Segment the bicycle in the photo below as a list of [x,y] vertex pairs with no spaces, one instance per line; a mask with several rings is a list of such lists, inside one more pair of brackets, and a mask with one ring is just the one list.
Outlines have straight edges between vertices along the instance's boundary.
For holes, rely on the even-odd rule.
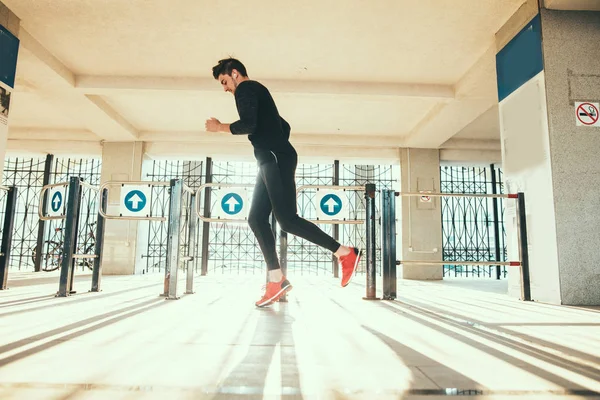
[[[57,239],[56,238],[63,230],[62,226],[54,229],[54,235],[52,239],[44,241],[43,245],[46,245],[48,249],[47,253],[42,253],[41,269],[46,272],[54,271],[60,268],[62,261],[64,242],[63,238]],[[97,222],[87,223],[88,231],[82,243],[78,245],[75,254],[91,254],[95,249],[95,244],[96,240],[94,227]],[[93,271],[94,259],[90,258],[84,258],[82,259],[77,259],[77,266],[84,266]],[[32,258],[35,264],[37,249],[37,247],[33,249]]]

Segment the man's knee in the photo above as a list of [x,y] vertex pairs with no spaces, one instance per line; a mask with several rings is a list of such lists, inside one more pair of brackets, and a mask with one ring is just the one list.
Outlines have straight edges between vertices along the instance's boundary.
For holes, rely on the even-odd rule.
[[285,232],[294,234],[295,228],[297,224],[296,225],[296,220],[298,219],[297,215],[288,215],[284,216],[280,216],[276,219],[279,225],[281,230]]
[[248,223],[250,227],[253,231],[257,228],[263,224],[268,223],[268,217],[266,217],[250,212],[248,216]]

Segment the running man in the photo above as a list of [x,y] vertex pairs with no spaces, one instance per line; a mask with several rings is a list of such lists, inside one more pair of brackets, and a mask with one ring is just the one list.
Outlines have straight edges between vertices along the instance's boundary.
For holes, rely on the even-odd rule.
[[213,68],[213,77],[219,81],[225,91],[234,95],[240,120],[229,124],[224,124],[214,117],[206,121],[206,130],[210,132],[223,132],[238,135],[246,135],[253,146],[259,170],[248,219],[249,226],[256,237],[267,264],[268,274],[268,281],[263,297],[254,304],[258,307],[270,306],[293,287],[282,273],[276,251],[275,240],[268,217],[273,213],[282,230],[305,239],[331,251],[337,257],[342,272],[341,287],[347,286],[351,280],[361,257],[362,251],[354,247],[343,246],[315,225],[297,215],[295,172],[297,164],[297,153],[289,141],[291,127],[279,114],[274,101],[268,89],[259,82],[249,79],[245,66],[238,59],[231,58],[221,60]]

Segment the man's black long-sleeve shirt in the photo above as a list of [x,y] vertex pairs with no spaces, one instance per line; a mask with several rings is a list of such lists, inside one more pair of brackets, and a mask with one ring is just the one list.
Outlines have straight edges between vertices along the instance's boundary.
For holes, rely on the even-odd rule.
[[258,82],[249,80],[240,83],[235,91],[235,96],[236,104],[240,119],[230,125],[230,130],[232,134],[247,134],[250,141],[256,150],[264,150],[276,153],[282,153],[295,152],[289,141],[290,133],[290,126],[279,114],[273,98],[267,88]]

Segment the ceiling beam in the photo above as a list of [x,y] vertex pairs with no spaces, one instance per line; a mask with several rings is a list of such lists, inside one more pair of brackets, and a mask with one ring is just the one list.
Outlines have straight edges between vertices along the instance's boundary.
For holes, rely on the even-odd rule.
[[39,141],[42,140],[49,140],[82,141],[100,141],[100,138],[90,131],[89,130],[75,129],[46,128],[28,127],[19,127],[9,126],[8,131],[8,139],[31,140]]
[[499,30],[496,34],[496,51],[498,52],[504,48],[515,36],[519,32],[539,13],[539,9],[538,0],[526,0],[519,8]]
[[486,150],[501,151],[501,144],[500,140],[488,139],[461,139],[451,139],[446,142],[440,146],[440,149],[467,150]]
[[[215,143],[144,142],[145,156],[155,159],[170,159],[203,160],[208,156],[222,160],[245,161],[252,162],[256,161],[248,144],[237,143],[225,146]],[[398,164],[400,157],[398,148],[386,148],[382,147],[369,149],[354,147],[296,145],[299,162],[308,163],[331,162],[334,158],[343,162],[348,162],[366,164]]]
[[102,146],[99,141],[93,142],[56,140],[40,141],[13,139],[8,139],[6,151],[8,156],[17,155],[44,155],[48,154],[87,157],[97,157],[102,155]]
[[21,29],[19,38],[21,46],[25,48],[33,55],[43,63],[59,77],[62,79],[62,83],[68,87],[73,87],[75,84],[75,75],[59,60],[40,43],[24,29]]
[[[402,137],[394,136],[358,135],[346,135],[337,133],[327,134],[317,134],[291,133],[290,142],[294,145],[327,146],[367,148],[397,148],[402,147],[403,143]],[[146,142],[171,142],[194,143],[212,143],[219,144],[225,147],[230,144],[246,144],[250,145],[246,135],[232,135],[224,133],[216,133],[200,131],[193,131],[177,132],[173,131],[165,132],[159,132],[141,131],[138,140]]]
[[414,128],[407,136],[405,142],[405,147],[424,148],[438,148],[444,143],[497,103],[496,69],[495,56],[495,44],[490,46],[483,56],[477,61],[461,79],[455,87],[456,101],[439,104],[421,121]]
[[138,133],[136,129],[105,102],[98,98],[83,95],[74,90],[76,79],[75,75],[58,59],[48,50],[24,29],[20,29],[20,35],[21,49],[41,62],[44,67],[36,71],[36,76],[27,76],[27,81],[34,82],[36,89],[51,96],[56,105],[71,116],[77,118],[91,131],[102,139],[107,140],[136,140]]
[[[390,96],[420,98],[431,98],[445,100],[453,100],[455,95],[453,85],[415,83],[327,81],[280,80],[260,80],[264,85],[268,87],[271,92],[341,95],[357,95]],[[168,91],[213,92],[222,90],[221,86],[213,78],[175,77],[150,77],[77,75],[75,85],[76,89],[85,94],[105,95],[131,92]]]
[[[365,149],[382,148],[399,148],[403,146],[403,138],[399,136],[353,135],[334,133],[323,133],[319,134],[309,133],[292,133],[291,142],[295,145],[352,147]],[[245,146],[250,146],[246,135],[235,135],[202,131],[141,131],[136,141],[160,143],[180,143],[184,145],[191,143],[210,144],[221,146],[225,149],[231,144],[241,144]],[[9,139],[37,141],[59,141],[63,140],[74,141],[98,141],[102,140],[89,130],[30,127],[21,127],[9,126]]]

